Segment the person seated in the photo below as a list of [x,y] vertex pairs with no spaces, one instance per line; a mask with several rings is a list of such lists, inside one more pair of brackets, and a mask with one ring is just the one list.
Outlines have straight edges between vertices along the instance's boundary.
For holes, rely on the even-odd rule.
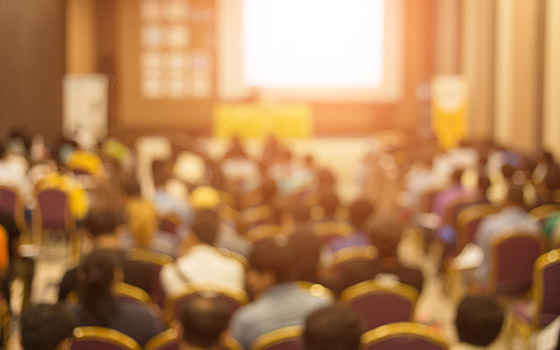
[[377,277],[390,276],[402,283],[414,288],[421,294],[424,279],[420,270],[416,268],[405,266],[399,262],[398,253],[398,248],[402,234],[402,226],[396,219],[384,217],[378,217],[372,224],[368,231],[370,242],[378,249],[378,256],[375,261],[357,260],[346,263],[343,270],[330,277],[331,282],[328,284],[336,293],[340,293],[345,289],[360,282],[373,279]]
[[20,343],[23,350],[70,350],[72,341],[73,332],[76,322],[72,314],[60,304],[53,305],[45,304],[30,305],[24,313],[21,320],[20,331],[21,336]]
[[85,263],[80,269],[80,285],[78,297],[78,303],[70,304],[69,308],[76,319],[78,326],[94,326],[114,329],[129,336],[135,340],[142,346],[153,337],[166,329],[165,324],[144,305],[117,298],[113,291],[114,285],[122,280],[122,271],[114,254],[106,250],[94,250],[86,259]]
[[161,230],[158,226],[158,220],[156,210],[152,202],[141,197],[139,182],[131,180],[123,185],[125,191],[126,231],[121,237],[122,247],[126,249],[134,248],[149,249],[169,256],[174,257],[176,252],[182,238],[180,234],[175,234]]
[[466,296],[458,306],[455,322],[459,343],[451,347],[450,350],[466,350],[485,349],[496,340],[502,328],[504,320],[504,311],[498,302],[493,298],[486,296]]
[[302,335],[303,346],[304,350],[359,350],[361,343],[361,336],[363,332],[363,326],[358,316],[352,309],[345,305],[341,304],[333,304],[335,305],[326,306],[315,311],[307,317]]
[[229,324],[230,318],[230,310],[226,303],[221,299],[212,297],[196,297],[185,302],[180,312],[179,326],[182,336],[181,349],[185,350],[192,349],[200,349],[204,350],[219,349]]
[[296,276],[294,278],[299,281],[303,281],[313,283],[319,283],[319,264],[321,257],[321,252],[322,246],[320,238],[304,228],[300,228],[295,230],[288,238],[288,249],[294,253],[294,260],[299,263],[295,266],[295,269]]
[[336,193],[331,191],[321,193],[320,198],[319,205],[323,210],[323,214],[321,218],[316,222],[323,222],[338,221],[337,215],[337,211],[340,205],[340,202]]
[[353,234],[348,237],[335,239],[331,240],[328,244],[329,248],[334,252],[343,248],[353,246],[360,246],[369,245],[369,240],[365,231],[366,229],[366,224],[368,220],[373,214],[375,210],[374,204],[366,198],[361,198],[351,203],[348,209],[349,213],[349,220],[351,225],[353,225],[356,230]]
[[497,238],[507,233],[503,232],[505,228],[521,231],[536,235],[540,235],[540,225],[534,221],[525,208],[525,204],[523,198],[523,187],[512,184],[509,189],[502,210],[495,214],[485,217],[481,222],[473,238],[474,243],[480,247],[484,256],[483,260],[476,272],[476,276],[480,282],[486,281],[491,259],[489,255],[491,242]]
[[247,273],[247,284],[252,294],[259,297],[252,302],[240,308],[233,314],[230,326],[233,337],[239,341],[245,349],[249,349],[255,340],[260,336],[272,331],[289,326],[302,326],[306,317],[317,308],[329,304],[330,300],[313,295],[308,291],[300,287],[294,281],[295,273],[298,262],[294,258],[294,254],[289,248],[284,236],[279,236],[275,238],[264,239],[255,243],[249,258],[250,267]]
[[184,253],[175,261],[164,266],[161,271],[160,277],[166,296],[172,296],[180,292],[187,283],[208,283],[217,284],[225,287],[243,289],[245,274],[243,265],[236,260],[225,256],[216,248],[215,243],[218,234],[219,218],[215,211],[209,210],[202,210],[196,214],[191,234],[185,242]]
[[[128,260],[125,251],[121,249],[119,238],[116,233],[117,229],[121,222],[121,218],[115,211],[101,209],[98,211],[93,211],[89,213],[84,223],[85,228],[89,234],[94,249],[103,249],[109,251],[115,256],[123,270],[125,283],[133,285],[142,289],[150,294],[154,289],[154,282],[148,266],[138,262]],[[79,281],[78,276],[81,267],[76,267],[67,271],[61,280],[58,298],[59,303],[64,301],[71,292],[78,292]]]
[[[180,182],[170,181],[174,178],[172,174],[174,163],[170,160],[158,160],[153,160],[152,167],[154,186],[155,187],[152,201],[157,211],[158,215],[163,216],[169,214],[175,214],[179,216],[182,222],[188,224],[192,222],[192,210],[185,196],[181,196],[181,192],[185,192],[184,188]],[[176,185],[176,191],[172,192],[168,189],[174,185]]]
[[455,169],[451,176],[451,182],[447,188],[441,192],[437,193],[433,201],[432,212],[442,219],[445,217],[445,213],[452,204],[459,200],[467,200],[473,197],[473,194],[468,191],[462,184],[463,169]]

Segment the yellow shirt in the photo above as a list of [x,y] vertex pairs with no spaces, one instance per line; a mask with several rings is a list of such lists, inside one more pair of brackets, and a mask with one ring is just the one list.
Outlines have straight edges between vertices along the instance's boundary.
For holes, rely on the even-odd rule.
[[68,168],[76,170],[82,170],[87,172],[93,176],[98,176],[103,174],[104,170],[103,165],[100,159],[96,154],[90,152],[78,150],[71,153],[67,162],[66,165]]

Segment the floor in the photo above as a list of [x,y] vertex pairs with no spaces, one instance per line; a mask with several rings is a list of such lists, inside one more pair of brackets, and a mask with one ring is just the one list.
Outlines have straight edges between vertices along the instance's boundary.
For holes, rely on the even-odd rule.
[[[306,140],[293,140],[288,142],[296,155],[313,154],[317,163],[329,167],[337,175],[339,190],[343,199],[347,202],[363,193],[363,169],[360,162],[376,141],[371,139],[321,139],[312,141]],[[436,274],[434,259],[424,256],[423,252],[418,248],[417,236],[410,230],[405,236],[399,249],[399,254],[404,262],[421,267],[425,277],[425,287],[416,307],[416,320],[431,324],[440,329],[445,333],[450,342],[454,342],[455,336],[453,325],[455,302],[443,292],[443,282]],[[64,247],[56,246],[51,248],[38,261],[32,295],[32,302],[55,302],[58,290],[58,284],[64,272],[70,265],[67,260],[59,257],[65,256]],[[150,149],[150,153],[140,154],[140,164],[149,164],[149,159],[159,155],[165,155],[169,150],[164,140],[151,138],[141,141],[143,149]],[[217,155],[224,151],[227,144],[220,140],[209,142],[211,153]],[[9,349],[16,350],[20,349],[17,333],[17,319],[13,319],[13,336],[9,345]],[[258,154],[263,145],[258,142],[248,142],[247,147],[249,154]],[[510,349],[503,335],[494,345],[492,349],[499,350]],[[14,300],[17,300],[22,291],[16,282],[13,289]],[[382,190],[389,196],[395,195],[388,188]]]

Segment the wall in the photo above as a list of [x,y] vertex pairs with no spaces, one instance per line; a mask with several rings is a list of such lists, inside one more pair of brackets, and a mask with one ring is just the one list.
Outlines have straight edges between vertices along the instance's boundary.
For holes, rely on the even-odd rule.
[[5,137],[9,130],[15,127],[21,128],[31,133],[41,133],[53,142],[60,134],[62,119],[62,80],[65,68],[65,5],[63,0],[0,0],[0,137]]

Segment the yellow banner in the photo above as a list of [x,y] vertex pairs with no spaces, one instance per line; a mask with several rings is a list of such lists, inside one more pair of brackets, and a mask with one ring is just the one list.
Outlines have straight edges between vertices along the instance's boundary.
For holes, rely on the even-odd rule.
[[438,140],[440,146],[444,149],[456,147],[460,141],[464,139],[467,135],[468,99],[467,84],[463,76],[451,75],[435,77],[432,82],[432,99],[431,106],[432,128]]

